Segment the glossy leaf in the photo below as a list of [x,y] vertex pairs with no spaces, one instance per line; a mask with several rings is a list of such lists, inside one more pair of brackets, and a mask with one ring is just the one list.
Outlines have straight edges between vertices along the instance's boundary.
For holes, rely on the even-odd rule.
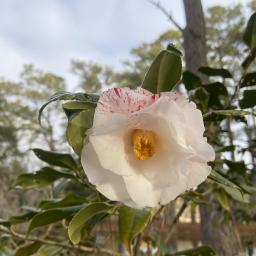
[[232,74],[226,69],[222,68],[218,68],[204,67],[200,67],[199,70],[199,72],[208,76],[219,76],[223,78],[232,78]]
[[37,188],[49,185],[50,184],[59,179],[64,178],[69,179],[73,179],[76,177],[75,176],[69,173],[60,171],[57,171],[49,167],[45,167],[34,173],[27,173],[19,175],[16,179],[14,183],[15,188],[16,187],[20,187],[28,189]]
[[73,218],[69,224],[68,229],[68,234],[70,239],[73,244],[78,244],[80,241],[82,237],[83,228],[87,221],[88,221],[95,216],[99,214],[106,213],[106,214],[114,212],[113,211],[113,206],[109,205],[105,203],[97,202],[98,203],[93,203],[86,206],[79,211]]
[[79,196],[75,194],[69,194],[64,197],[65,198],[57,199],[53,199],[49,200],[41,201],[38,207],[41,209],[45,210],[49,209],[67,207],[72,206],[79,205],[83,204],[87,202],[87,200],[85,197]]
[[193,73],[189,71],[184,71],[183,74],[182,82],[184,83],[185,87],[188,91],[195,89],[202,86],[201,81],[199,77]]
[[84,205],[81,205],[77,206],[73,206],[69,207],[52,209],[46,210],[42,212],[35,215],[32,219],[28,230],[29,232],[36,228],[54,223],[64,219],[70,218],[73,214],[80,210],[83,206]]
[[128,251],[130,251],[130,246],[132,241],[138,234],[144,230],[151,218],[151,211],[148,209],[134,209],[126,206],[122,206],[119,210],[119,227],[120,239]]
[[244,41],[250,49],[252,49],[256,47],[256,12],[252,14],[247,24],[247,25],[243,38]]
[[43,244],[40,242],[34,242],[32,243],[31,243],[27,245],[21,246],[23,247],[18,248],[14,255],[15,256],[28,256],[33,255],[40,249]]
[[160,64],[159,71],[157,85],[157,93],[168,91],[171,91],[176,84],[180,81],[181,77],[182,68],[181,57],[173,52],[167,51],[165,51],[161,61],[161,66]]
[[173,254],[166,254],[166,256],[213,256],[217,255],[213,249],[207,246],[201,246],[199,247],[183,251],[178,252]]
[[153,61],[146,74],[144,79],[142,83],[142,87],[152,92],[153,93],[157,93],[167,91],[171,91],[174,86],[180,81],[182,68],[181,59],[181,52],[171,45],[169,45],[166,50],[161,51]]
[[89,109],[94,111],[94,108],[95,110],[97,104],[94,102],[88,102],[72,101],[73,102],[69,102],[62,104],[62,107],[68,119],[70,119],[73,115],[78,113],[84,110],[88,110]]
[[72,156],[69,154],[58,153],[44,150],[36,148],[32,150],[38,158],[43,161],[51,165],[62,167],[73,170],[77,170],[77,168],[78,168],[76,163]]
[[244,192],[243,188],[242,188],[225,177],[217,172],[213,170],[209,176],[209,180],[210,179],[215,182],[220,186],[234,199],[238,201],[246,203],[247,201],[245,197],[244,196]]
[[63,91],[60,91],[51,96],[47,102],[40,108],[39,113],[38,120],[39,118],[39,123],[41,123],[41,116],[44,109],[51,103],[58,100],[74,100],[88,102],[95,103],[98,101],[99,97],[100,96],[95,94],[77,93],[71,93]]
[[67,127],[66,134],[67,140],[70,145],[77,154],[80,155],[83,145],[87,130],[92,127],[93,123],[94,113],[94,109],[90,108],[87,109],[82,111],[78,113],[73,115],[70,119]]
[[162,59],[164,55],[164,51],[161,51],[155,58],[152,63],[147,72],[142,83],[142,87],[147,90],[152,92],[153,93],[157,93],[157,87],[158,79],[158,75]]
[[251,108],[255,106],[256,104],[256,90],[245,90],[243,93],[243,97],[239,102],[239,104],[242,109],[247,108]]

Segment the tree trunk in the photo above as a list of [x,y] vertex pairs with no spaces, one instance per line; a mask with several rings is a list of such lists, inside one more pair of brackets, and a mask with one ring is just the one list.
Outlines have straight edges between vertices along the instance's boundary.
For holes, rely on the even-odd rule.
[[[187,25],[183,32],[186,67],[189,70],[196,73],[199,67],[207,65],[207,61],[206,38],[205,39],[206,31],[202,5],[200,0],[183,0]],[[202,242],[213,247],[219,256],[228,256],[238,255],[242,250],[240,238],[235,225],[231,222],[220,223],[221,218],[220,213],[211,214],[217,209],[211,209],[211,202],[207,207],[203,205],[200,206],[201,227],[202,237]]]

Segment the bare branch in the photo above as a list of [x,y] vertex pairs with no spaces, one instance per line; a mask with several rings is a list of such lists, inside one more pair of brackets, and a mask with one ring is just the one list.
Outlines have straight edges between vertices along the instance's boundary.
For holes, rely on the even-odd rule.
[[54,246],[76,251],[92,253],[99,253],[99,252],[110,255],[116,256],[120,256],[120,254],[111,250],[105,248],[93,247],[88,247],[80,245],[76,246],[71,246],[73,245],[61,243],[50,240],[42,239],[37,237],[24,235],[13,231],[3,227],[4,226],[0,226],[0,232],[6,233],[11,235],[16,238],[24,241],[37,242],[39,242],[46,245]]
[[159,1],[149,0],[147,1],[150,3],[162,12],[173,24],[176,28],[182,32],[185,30],[176,22],[172,16],[163,6]]

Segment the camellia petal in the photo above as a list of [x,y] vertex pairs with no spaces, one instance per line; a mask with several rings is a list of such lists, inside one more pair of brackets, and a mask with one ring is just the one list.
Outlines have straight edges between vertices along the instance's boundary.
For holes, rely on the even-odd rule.
[[129,195],[126,189],[125,184],[121,176],[117,175],[112,172],[105,169],[101,166],[97,155],[92,146],[91,143],[87,143],[83,149],[81,156],[81,162],[90,182],[96,186],[97,190],[110,199],[114,201],[127,201],[131,200]]
[[206,179],[212,169],[206,163],[214,160],[215,154],[213,149],[203,136],[205,130],[202,115],[193,102],[189,102],[185,96],[178,93],[163,93],[155,95],[141,88],[133,90],[128,88],[113,88],[103,93],[99,100],[95,113],[93,126],[87,134],[89,138],[89,143],[85,143],[81,156],[82,164],[89,179],[103,195],[112,200],[120,201],[132,207],[140,208],[147,207],[155,207],[168,203],[187,190],[196,187]]

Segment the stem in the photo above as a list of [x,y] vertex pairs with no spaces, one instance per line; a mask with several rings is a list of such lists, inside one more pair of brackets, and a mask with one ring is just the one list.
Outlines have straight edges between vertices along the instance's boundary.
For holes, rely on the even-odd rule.
[[110,255],[116,256],[120,256],[120,254],[111,250],[104,248],[89,247],[83,246],[74,246],[67,244],[60,243],[53,241],[39,238],[32,236],[27,236],[7,229],[2,227],[0,227],[0,231],[11,235],[16,238],[21,240],[35,242],[39,242],[43,244],[59,247],[71,250],[79,251],[81,252],[100,253],[98,252],[104,253]]
[[183,203],[177,214],[174,218],[172,222],[169,227],[169,231],[166,237],[165,242],[166,243],[170,240],[172,232],[173,227],[176,225],[180,217],[183,213],[187,207],[188,206],[188,202],[184,201],[186,202],[183,202]]

